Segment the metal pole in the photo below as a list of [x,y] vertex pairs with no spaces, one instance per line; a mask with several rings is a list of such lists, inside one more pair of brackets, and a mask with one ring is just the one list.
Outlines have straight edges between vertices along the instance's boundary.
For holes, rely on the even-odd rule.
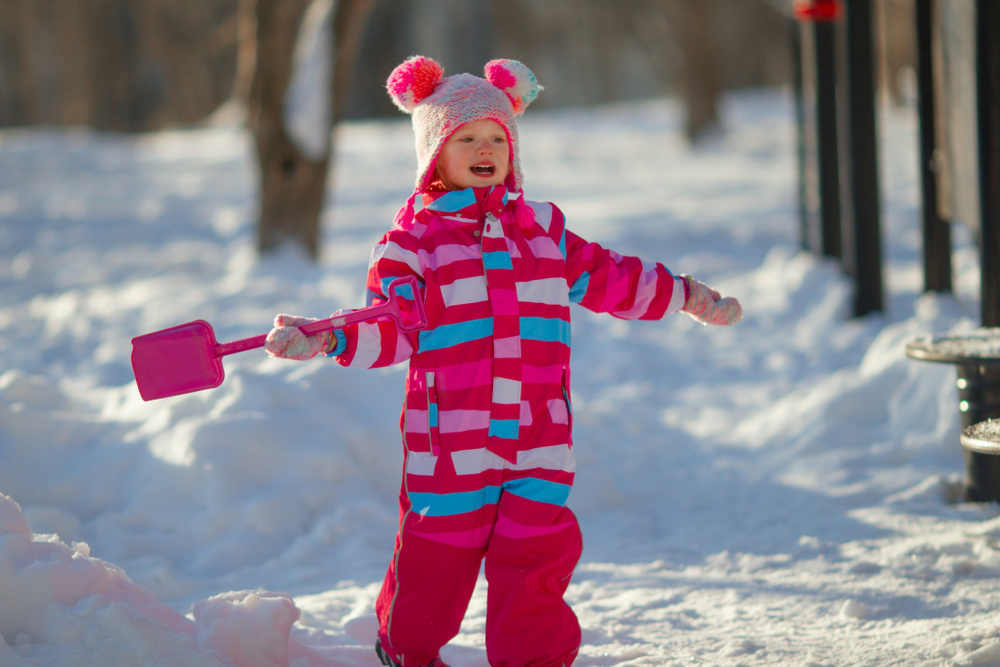
[[843,255],[841,222],[839,152],[837,124],[835,23],[831,21],[817,21],[812,23],[815,49],[817,154],[820,208],[822,254],[826,256],[841,259]]
[[950,224],[939,217],[937,175],[939,166],[935,154],[937,145],[935,133],[936,120],[933,57],[933,35],[934,25],[933,0],[915,0],[916,55],[919,131],[920,178],[921,182],[924,261],[924,291],[952,292],[952,249]]
[[850,250],[844,257],[853,263],[847,267],[855,279],[855,315],[860,317],[884,309],[879,210],[878,165],[875,107],[874,66],[872,20],[872,0],[852,0],[846,7],[847,38],[846,59],[849,153],[849,176],[848,195],[851,207],[850,223],[845,234]]
[[977,110],[979,133],[980,203],[981,210],[980,223],[982,314],[983,326],[1000,326],[1000,3],[996,0],[976,0],[976,66]]

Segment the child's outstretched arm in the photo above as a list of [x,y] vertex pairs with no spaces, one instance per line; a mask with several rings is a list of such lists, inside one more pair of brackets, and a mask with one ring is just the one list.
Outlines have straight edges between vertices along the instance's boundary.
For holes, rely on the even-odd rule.
[[659,319],[675,312],[685,312],[698,321],[706,324],[727,326],[735,324],[742,319],[742,308],[734,297],[722,298],[720,293],[688,275],[673,275],[663,264],[644,261],[637,257],[627,257],[606,249],[595,243],[589,243],[565,228],[563,213],[553,206],[553,224],[548,228],[553,237],[561,234],[560,247],[564,247],[571,300],[595,312],[604,312],[623,319]]
[[737,299],[733,297],[722,297],[720,293],[688,275],[682,275],[681,278],[685,281],[687,296],[682,310],[696,320],[707,325],[729,326],[738,323],[742,318],[742,309]]

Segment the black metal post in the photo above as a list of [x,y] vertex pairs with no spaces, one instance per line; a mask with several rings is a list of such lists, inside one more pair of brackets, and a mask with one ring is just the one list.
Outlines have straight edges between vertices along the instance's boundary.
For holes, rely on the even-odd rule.
[[810,24],[813,29],[815,53],[817,160],[820,207],[821,247],[824,256],[842,259],[843,253],[842,241],[838,131],[837,127],[836,70],[836,47],[835,32],[836,24],[832,21],[816,21]]
[[984,326],[1000,326],[1000,3],[996,0],[976,0],[976,71],[979,163],[980,175],[981,270],[982,318]]
[[847,43],[846,48],[847,120],[849,176],[847,190],[851,212],[845,231],[845,242],[850,251],[845,252],[845,267],[855,280],[855,315],[860,317],[884,309],[879,208],[877,137],[875,115],[875,102],[872,0],[852,0],[846,4]]
[[934,23],[933,0],[915,0],[916,57],[919,130],[919,150],[922,205],[924,267],[924,291],[952,292],[952,248],[950,224],[939,217],[937,176],[939,167],[937,158],[935,92],[933,58],[933,37]]

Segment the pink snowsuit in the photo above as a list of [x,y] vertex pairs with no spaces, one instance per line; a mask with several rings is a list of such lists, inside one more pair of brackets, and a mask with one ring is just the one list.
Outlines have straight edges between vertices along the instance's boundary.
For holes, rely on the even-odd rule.
[[562,598],[583,548],[577,521],[566,505],[576,470],[571,438],[570,371],[570,302],[625,319],[657,319],[680,310],[685,301],[684,284],[661,265],[619,255],[567,232],[562,212],[552,204],[530,202],[536,223],[523,230],[504,186],[423,195],[423,207],[406,227],[394,226],[373,250],[368,278],[369,301],[384,302],[390,281],[411,274],[420,280],[429,326],[419,333],[401,334],[391,322],[362,323],[347,329],[335,354],[340,364],[379,367],[410,360],[401,422],[404,450],[404,468],[400,500],[401,519],[394,555],[377,602],[381,646],[402,665],[429,664],[459,629],[484,559],[488,588],[486,646],[491,666],[571,665],[581,642],[579,622]]

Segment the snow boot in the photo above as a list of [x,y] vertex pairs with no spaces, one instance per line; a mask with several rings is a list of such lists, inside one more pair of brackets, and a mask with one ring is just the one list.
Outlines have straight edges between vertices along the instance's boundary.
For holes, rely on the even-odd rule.
[[[403,667],[403,666],[386,653],[379,642],[376,642],[375,649],[376,653],[382,664],[388,667]],[[438,657],[428,663],[420,667],[449,667],[446,663],[442,661],[440,657]]]

